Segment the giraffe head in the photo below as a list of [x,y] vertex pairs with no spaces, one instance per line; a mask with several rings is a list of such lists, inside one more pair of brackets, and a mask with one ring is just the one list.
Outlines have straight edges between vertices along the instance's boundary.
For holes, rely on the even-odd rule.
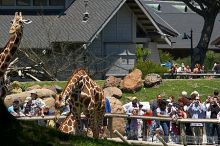
[[11,21],[12,24],[9,31],[10,34],[18,33],[22,33],[23,25],[24,23],[27,24],[31,23],[33,21],[23,19],[22,17],[22,13],[20,12],[16,12],[15,15],[14,19]]

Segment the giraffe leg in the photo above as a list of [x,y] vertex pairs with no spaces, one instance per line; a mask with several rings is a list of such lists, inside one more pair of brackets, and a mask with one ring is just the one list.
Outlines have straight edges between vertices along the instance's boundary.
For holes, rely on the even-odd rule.
[[75,135],[81,135],[81,114],[79,110],[77,110],[77,108],[73,106],[72,111],[73,116],[75,119],[75,125],[76,123],[75,131]]

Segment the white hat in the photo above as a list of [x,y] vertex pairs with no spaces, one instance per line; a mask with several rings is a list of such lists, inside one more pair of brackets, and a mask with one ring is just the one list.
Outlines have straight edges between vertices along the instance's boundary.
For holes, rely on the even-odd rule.
[[169,99],[165,100],[170,103],[172,101]]
[[135,96],[131,98],[132,101],[138,98],[136,97]]
[[182,96],[187,96],[187,92],[186,91],[182,91]]
[[36,90],[31,90],[31,92],[29,93],[33,94],[37,94]]
[[24,102],[26,103],[32,99],[29,95],[28,98],[27,96]]
[[194,94],[198,95],[199,97],[199,95],[198,91],[193,91],[191,94],[191,95]]
[[142,108],[142,110],[149,111],[150,110],[150,106],[148,105],[144,105]]

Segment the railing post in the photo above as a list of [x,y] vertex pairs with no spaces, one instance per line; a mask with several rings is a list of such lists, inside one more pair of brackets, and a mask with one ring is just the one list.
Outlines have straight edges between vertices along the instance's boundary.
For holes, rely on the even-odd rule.
[[147,120],[143,119],[143,136],[142,140],[145,141],[147,140]]
[[180,121],[179,120],[180,128],[180,134],[181,138],[180,139],[181,141],[180,142],[185,146],[187,146],[186,140],[185,127],[184,123]]
[[113,117],[108,117],[108,129],[110,133],[110,138],[114,137],[113,136],[113,127],[112,129],[113,125],[112,127],[113,121]]

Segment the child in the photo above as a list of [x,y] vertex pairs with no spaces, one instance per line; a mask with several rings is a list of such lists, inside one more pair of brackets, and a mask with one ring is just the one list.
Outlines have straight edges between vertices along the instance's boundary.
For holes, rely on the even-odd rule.
[[[130,130],[128,134],[128,139],[131,140],[138,140],[138,120],[136,119],[131,119],[130,124]],[[137,108],[132,108],[131,111],[132,111],[131,114],[133,116],[138,116],[139,109]]]

